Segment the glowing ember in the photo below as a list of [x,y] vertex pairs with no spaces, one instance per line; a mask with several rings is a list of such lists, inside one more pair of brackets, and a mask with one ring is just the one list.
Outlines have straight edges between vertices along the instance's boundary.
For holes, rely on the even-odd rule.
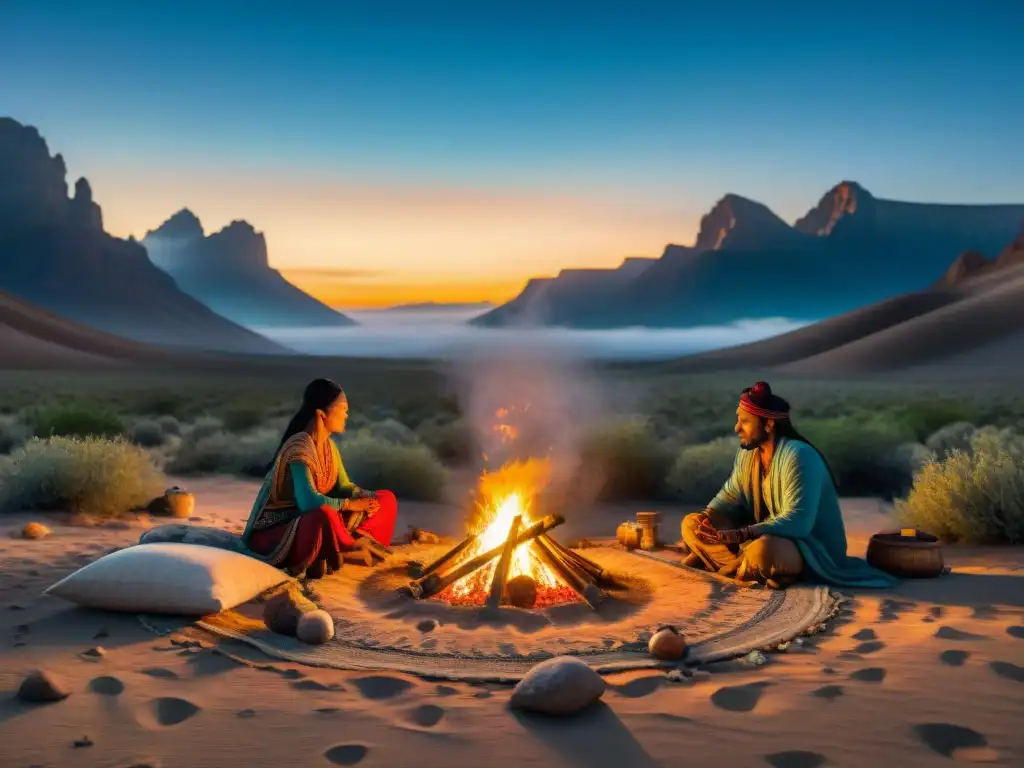
[[[480,479],[479,494],[481,501],[468,527],[478,537],[459,560],[467,560],[501,545],[508,537],[512,522],[518,514],[521,518],[521,531],[539,520],[531,515],[534,497],[548,483],[550,466],[548,461],[532,459],[528,461],[513,461],[494,472],[484,472]],[[529,542],[518,546],[513,553],[508,572],[508,580],[520,575],[528,575],[536,581],[538,588],[538,607],[543,595],[551,601],[550,591],[554,590],[561,594],[563,586],[555,575],[535,554],[533,542]],[[488,566],[479,569],[453,584],[441,593],[448,602],[473,605],[485,600],[498,561],[492,561]]]

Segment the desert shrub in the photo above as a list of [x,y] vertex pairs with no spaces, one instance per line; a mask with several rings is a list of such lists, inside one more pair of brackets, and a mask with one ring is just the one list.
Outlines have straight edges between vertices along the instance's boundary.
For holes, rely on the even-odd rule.
[[165,434],[158,423],[154,420],[150,419],[140,419],[133,424],[129,431],[129,438],[131,442],[142,447],[151,448],[159,446],[163,444],[166,438]]
[[932,433],[925,441],[925,445],[933,451],[940,459],[956,450],[969,450],[971,441],[977,430],[971,422],[959,421],[947,425]]
[[266,415],[265,408],[256,404],[243,402],[232,404],[220,410],[219,415],[225,429],[230,432],[243,432],[259,426],[264,422]]
[[189,440],[194,441],[223,432],[224,428],[224,424],[219,418],[208,416],[200,416],[189,426],[183,432],[183,437]]
[[1024,438],[1007,430],[980,430],[972,439],[969,451],[954,450],[943,459],[926,464],[917,475],[907,499],[897,501],[897,511],[905,523],[929,532],[948,540],[972,543],[1024,543]]
[[913,402],[896,409],[892,415],[901,424],[911,431],[916,442],[925,440],[943,427],[960,422],[969,422],[976,423],[980,414],[976,408],[963,402],[937,400]]
[[353,482],[362,487],[389,490],[401,499],[429,501],[443,500],[447,477],[445,469],[431,451],[424,445],[401,445],[385,441],[365,431],[338,439],[338,445],[345,468]]
[[121,438],[111,440],[103,438],[52,437],[43,439],[35,438],[13,453],[0,468],[0,511],[39,510],[66,510],[87,515],[112,516],[143,507],[165,490],[165,480],[144,450]]
[[179,420],[174,415],[164,415],[155,420],[161,430],[165,436],[177,436],[181,434],[182,430]]
[[419,442],[416,433],[404,424],[394,419],[385,419],[384,421],[372,423],[362,430],[381,440],[398,445],[413,445]]
[[0,454],[7,454],[24,443],[30,436],[30,429],[16,416],[6,415],[0,418]]
[[33,419],[33,432],[36,437],[115,437],[124,433],[124,425],[117,414],[99,407],[68,404],[45,407],[35,412]]
[[431,419],[421,423],[415,431],[420,442],[427,446],[442,462],[451,466],[463,465],[471,460],[476,454],[476,440],[473,430],[464,419],[449,420]]
[[678,453],[673,465],[666,479],[667,490],[674,496],[685,502],[694,502],[706,504],[712,500],[730,476],[739,446],[737,439],[724,437],[707,443],[683,447]]
[[261,428],[245,433],[237,434],[220,431],[186,435],[176,453],[168,462],[167,471],[174,474],[186,475],[216,473],[262,478],[265,474],[267,465],[274,457],[280,438],[279,432],[265,428]]
[[661,498],[665,491],[665,478],[672,462],[672,455],[650,429],[647,420],[640,418],[626,418],[599,425],[591,430],[582,440],[580,476],[581,488],[586,494],[594,493],[599,500],[610,500]]
[[909,488],[910,478],[907,474],[907,462],[899,457],[900,446],[915,442],[912,432],[904,425],[878,418],[856,421],[850,418],[826,420],[808,420],[799,424],[798,428],[825,456],[835,477],[840,494],[851,496],[879,496],[890,499]]

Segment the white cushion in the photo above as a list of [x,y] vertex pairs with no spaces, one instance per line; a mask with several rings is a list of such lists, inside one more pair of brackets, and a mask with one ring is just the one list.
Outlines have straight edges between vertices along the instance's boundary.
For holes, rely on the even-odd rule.
[[246,555],[207,546],[176,543],[139,544],[109,554],[69,575],[47,589],[46,593],[89,608],[114,611],[202,616],[233,608],[290,579],[284,572]]

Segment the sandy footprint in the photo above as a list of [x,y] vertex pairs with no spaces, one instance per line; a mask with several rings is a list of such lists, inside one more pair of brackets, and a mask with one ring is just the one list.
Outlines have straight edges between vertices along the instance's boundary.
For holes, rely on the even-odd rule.
[[649,695],[663,686],[666,680],[665,674],[658,674],[639,677],[622,684],[608,686],[617,694],[627,698],[640,698]]
[[985,736],[967,727],[945,723],[926,723],[913,726],[914,735],[934,752],[948,758],[969,762],[993,762],[998,759],[998,753],[989,747]]
[[948,650],[942,652],[939,657],[940,662],[948,666],[961,667],[970,655],[969,651],[959,650]]
[[849,675],[850,679],[864,682],[879,683],[883,681],[886,675],[886,669],[878,667],[869,667],[854,672]]
[[729,686],[718,689],[710,697],[713,704],[719,708],[734,712],[748,712],[753,710],[759,701],[763,692],[771,683],[758,682],[743,685]]
[[1011,636],[1018,639],[1024,639],[1024,626],[1013,625],[1006,628],[1006,632]]
[[1018,682],[1024,682],[1024,667],[1019,666],[1009,662],[999,661],[993,661],[989,663],[990,669],[1002,678]]
[[459,692],[457,689],[451,686],[441,684],[437,684],[435,689],[436,695],[444,697],[455,695]]
[[117,696],[124,692],[125,688],[124,684],[119,678],[111,676],[99,676],[91,680],[88,686],[89,690],[95,693],[106,696]]
[[432,728],[438,724],[444,717],[446,712],[443,708],[436,705],[428,704],[424,704],[407,711],[403,716],[406,722],[421,728]]
[[878,637],[875,631],[869,628],[865,628],[860,630],[852,636],[852,639],[860,641],[878,640]]
[[934,635],[937,639],[964,641],[989,639],[982,635],[980,635],[943,625],[937,629]]
[[855,654],[868,654],[876,652],[884,648],[886,644],[884,642],[875,640],[877,641],[869,641],[858,644],[853,650]]
[[193,717],[200,711],[199,707],[187,700],[174,697],[161,697],[150,702],[150,710],[157,725],[163,727],[169,727],[177,725]]
[[353,679],[353,683],[364,697],[371,700],[379,700],[393,698],[413,688],[413,683],[402,678],[383,675],[374,675]]
[[765,761],[775,768],[818,768],[827,764],[827,759],[824,755],[808,751],[796,750],[775,753],[764,756]]
[[325,751],[324,756],[328,761],[336,765],[341,765],[346,766],[359,764],[366,757],[369,751],[368,747],[360,744],[346,744],[332,747]]
[[153,667],[140,670],[140,673],[158,679],[178,679],[179,675],[174,671],[170,669],[161,667]]
[[827,685],[814,690],[811,694],[812,696],[830,701],[840,697],[844,694],[844,690],[842,686],[836,685]]

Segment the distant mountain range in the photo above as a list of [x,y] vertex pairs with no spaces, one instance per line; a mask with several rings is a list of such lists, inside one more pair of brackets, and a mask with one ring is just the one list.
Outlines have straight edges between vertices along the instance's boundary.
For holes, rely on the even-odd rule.
[[902,370],[936,368],[942,376],[957,371],[986,371],[996,375],[1024,372],[1024,230],[993,259],[981,259],[975,251],[962,253],[930,287],[889,298],[765,340],[685,357],[665,364],[670,371],[693,372],[771,368],[797,374],[819,376],[879,374]]
[[443,302],[426,302],[402,304],[392,306],[378,311],[393,312],[451,311],[483,311],[494,308],[494,303],[486,302],[447,303]]
[[232,321],[252,327],[348,326],[355,324],[353,320],[322,303],[286,280],[278,271],[270,267],[265,237],[246,221],[234,221],[220,231],[206,235],[199,219],[189,209],[181,209],[157,228],[148,232],[142,241],[154,263],[173,277],[183,290]]
[[633,259],[612,270],[564,270],[555,278],[531,280],[517,298],[469,322],[482,326],[550,325],[583,328],[609,328],[629,326],[682,327],[728,324],[740,319],[784,317],[796,320],[817,320],[919,288],[941,273],[965,250],[994,255],[1020,231],[1024,217],[1024,205],[958,205],[915,203],[878,199],[854,181],[844,181],[827,192],[815,207],[791,226],[762,204],[733,194],[724,196],[703,218],[693,246],[668,245],[659,259]]
[[0,290],[55,314],[119,336],[161,346],[265,354],[287,354],[291,351],[221,316],[179,288],[172,277],[151,262],[144,247],[132,239],[122,240],[104,232],[101,209],[93,200],[90,184],[83,177],[76,182],[73,197],[69,199],[64,160],[59,153],[53,157],[38,130],[9,118],[0,118]]

